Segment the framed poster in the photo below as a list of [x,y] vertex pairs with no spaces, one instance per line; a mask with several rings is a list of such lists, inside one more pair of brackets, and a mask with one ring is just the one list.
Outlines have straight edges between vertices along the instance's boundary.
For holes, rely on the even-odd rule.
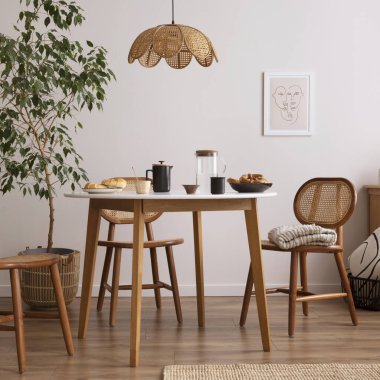
[[311,125],[311,103],[312,73],[274,73],[264,72],[264,135],[279,136],[279,135],[300,136],[307,136],[312,134]]

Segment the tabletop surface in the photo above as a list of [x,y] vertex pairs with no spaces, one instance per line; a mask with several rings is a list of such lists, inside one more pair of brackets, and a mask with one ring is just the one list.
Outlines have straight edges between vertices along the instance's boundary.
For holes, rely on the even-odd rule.
[[121,199],[134,200],[138,199],[145,200],[175,200],[206,199],[210,200],[215,199],[242,199],[263,198],[277,196],[276,192],[271,191],[256,193],[247,193],[227,192],[224,194],[217,195],[209,194],[195,194],[189,195],[182,191],[175,191],[167,193],[160,193],[138,194],[128,191],[122,191],[117,193],[95,194],[90,194],[82,191],[80,192],[65,193],[64,196],[70,198],[100,199]]

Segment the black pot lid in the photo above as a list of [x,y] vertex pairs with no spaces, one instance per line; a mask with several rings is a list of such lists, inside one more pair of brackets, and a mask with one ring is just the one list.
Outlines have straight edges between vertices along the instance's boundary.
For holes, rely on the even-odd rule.
[[159,163],[152,164],[152,166],[157,166],[168,167],[172,167],[174,166],[165,163],[165,161],[159,161]]

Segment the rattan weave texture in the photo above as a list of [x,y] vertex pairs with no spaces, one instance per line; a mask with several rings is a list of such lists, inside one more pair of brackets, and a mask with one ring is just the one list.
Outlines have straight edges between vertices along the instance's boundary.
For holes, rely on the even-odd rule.
[[[133,224],[133,212],[120,211],[116,210],[110,210],[102,209],[102,217],[108,221],[112,223],[119,224]],[[123,191],[135,191],[135,184],[137,180],[145,180],[145,178],[123,177],[126,180],[127,184]],[[144,213],[144,222],[147,223],[151,222],[155,220],[163,214],[161,213],[154,212],[150,213]]]
[[132,63],[137,59],[145,67],[153,67],[157,65],[161,58],[164,58],[170,67],[177,69],[182,69],[189,65],[193,55],[201,66],[207,67],[211,65],[214,59],[218,62],[218,58],[211,42],[203,33],[193,27],[177,24],[164,24],[147,30],[141,33],[133,43],[128,56],[128,62]]
[[297,218],[302,224],[316,224],[323,227],[334,228],[341,226],[346,222],[353,212],[356,202],[356,192],[351,182],[343,178],[317,178],[307,182],[300,188],[295,197],[294,204],[294,211]]

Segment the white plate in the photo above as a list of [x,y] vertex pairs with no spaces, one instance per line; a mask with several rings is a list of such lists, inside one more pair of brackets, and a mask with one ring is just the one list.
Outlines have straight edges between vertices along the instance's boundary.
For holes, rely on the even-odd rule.
[[81,190],[90,194],[105,194],[121,192],[124,189],[118,188],[112,188],[94,189],[84,189],[84,188]]

